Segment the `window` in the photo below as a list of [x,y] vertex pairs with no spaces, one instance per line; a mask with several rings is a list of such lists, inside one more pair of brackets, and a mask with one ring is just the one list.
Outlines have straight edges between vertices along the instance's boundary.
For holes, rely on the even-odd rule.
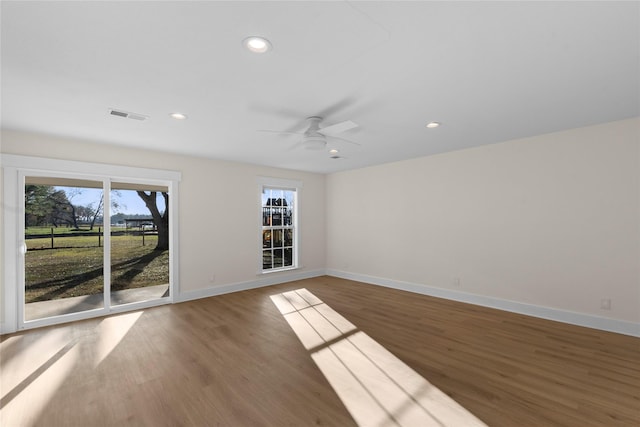
[[262,273],[298,268],[298,229],[297,225],[298,195],[298,183],[288,186],[274,186],[266,184],[261,185],[261,251]]

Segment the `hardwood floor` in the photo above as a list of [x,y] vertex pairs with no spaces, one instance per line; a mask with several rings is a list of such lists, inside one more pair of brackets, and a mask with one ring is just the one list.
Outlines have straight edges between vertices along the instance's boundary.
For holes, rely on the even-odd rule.
[[329,277],[322,277],[124,314],[2,336],[0,344],[0,425],[5,426],[311,426],[353,426],[355,422],[269,296],[304,287],[489,426],[640,426],[640,339]]

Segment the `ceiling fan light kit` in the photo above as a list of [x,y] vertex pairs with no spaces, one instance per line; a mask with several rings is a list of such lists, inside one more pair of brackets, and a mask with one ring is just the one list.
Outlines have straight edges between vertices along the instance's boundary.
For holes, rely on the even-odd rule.
[[305,149],[310,150],[321,150],[325,148],[326,144],[326,138],[321,135],[305,135],[303,141],[303,145]]

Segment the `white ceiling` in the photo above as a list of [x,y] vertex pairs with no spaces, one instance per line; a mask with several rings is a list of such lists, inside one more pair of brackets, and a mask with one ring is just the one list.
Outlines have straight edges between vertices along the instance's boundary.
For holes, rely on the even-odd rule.
[[[2,127],[135,147],[325,173],[367,166],[626,118],[640,115],[640,2],[628,2],[324,2],[2,2]],[[324,126],[351,119],[360,126],[341,135],[362,145],[330,142],[346,159],[332,160],[328,152],[293,148],[298,137],[259,132],[263,129],[304,131],[306,116],[325,116]],[[240,41],[250,35],[265,35],[274,47],[268,54],[253,54],[243,49]],[[108,115],[110,107],[150,116],[143,122]],[[188,115],[188,120],[176,121],[168,114],[178,111]],[[433,120],[443,123],[439,129],[427,129],[424,125]]]

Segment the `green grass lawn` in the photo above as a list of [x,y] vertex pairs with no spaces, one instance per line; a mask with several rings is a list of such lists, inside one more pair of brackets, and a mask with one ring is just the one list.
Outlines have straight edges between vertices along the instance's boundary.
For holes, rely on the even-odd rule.
[[[103,248],[97,246],[97,236],[86,237],[67,237],[58,240],[67,240],[69,247],[74,240],[78,247],[67,248],[29,250],[25,257],[25,303],[103,293]],[[111,290],[120,290],[165,284],[169,283],[169,251],[154,251],[157,240],[157,236],[145,236],[145,246],[142,246],[142,236],[113,236],[111,242]],[[47,239],[26,240],[29,249],[40,248],[38,241]]]

